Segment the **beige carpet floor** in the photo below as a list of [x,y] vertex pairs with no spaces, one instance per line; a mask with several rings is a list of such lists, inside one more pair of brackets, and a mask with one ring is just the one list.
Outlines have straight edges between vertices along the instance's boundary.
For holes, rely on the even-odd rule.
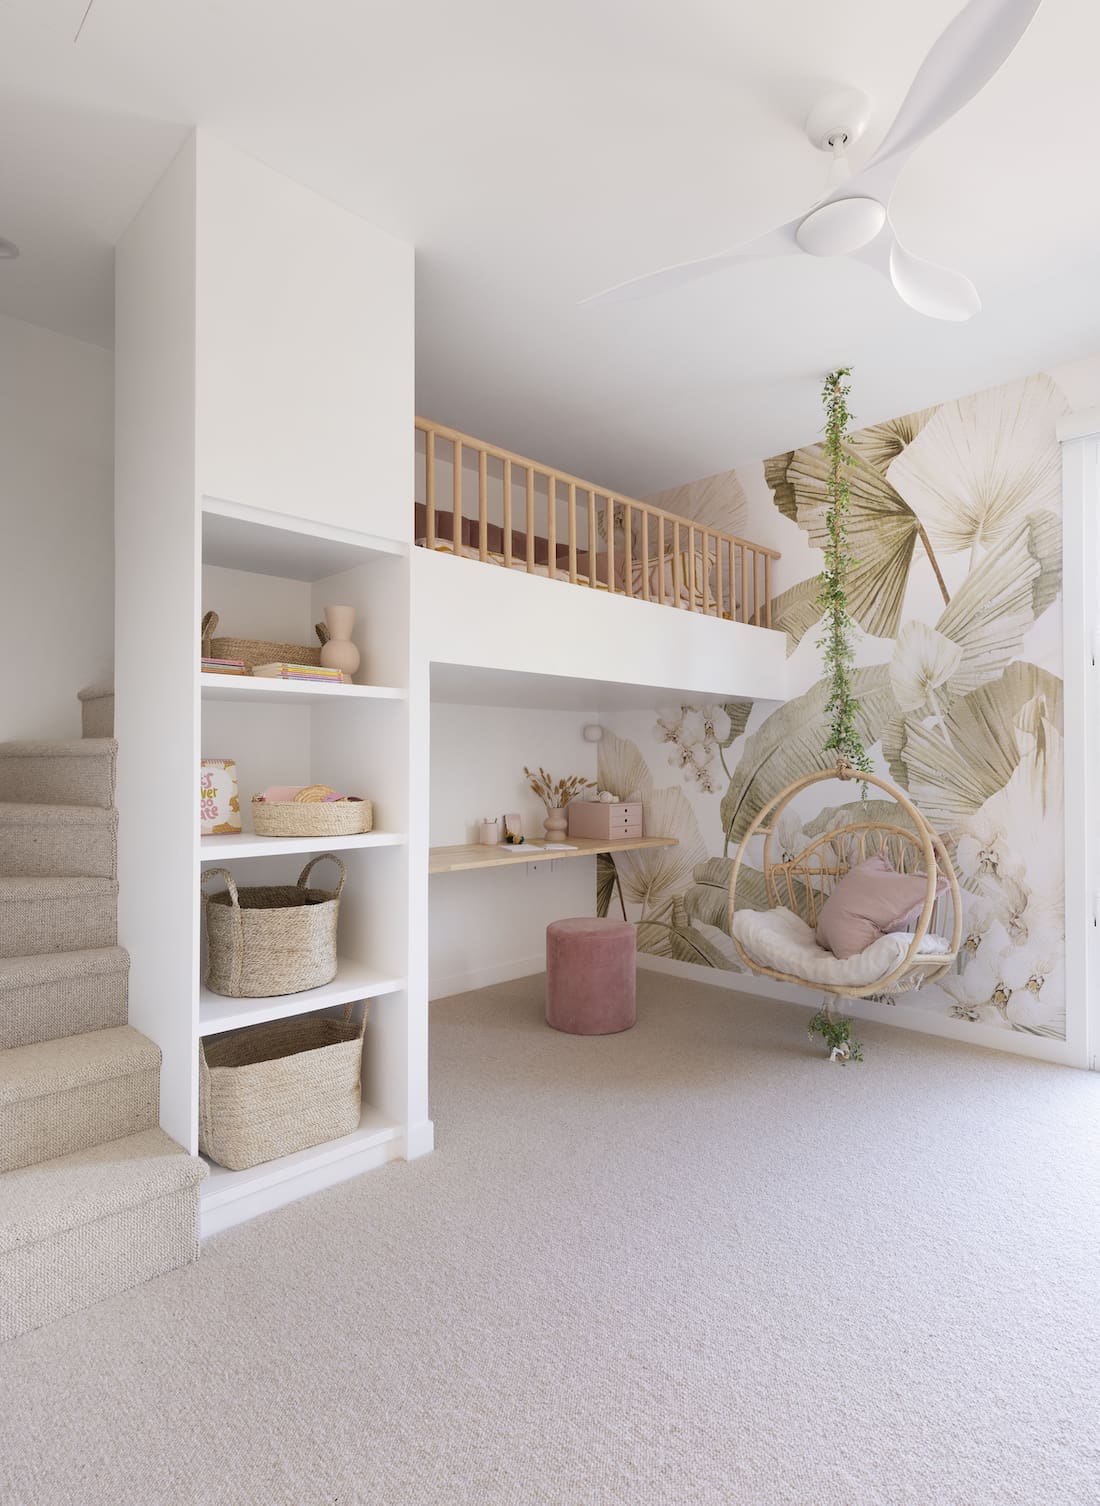
[[643,973],[637,1029],[603,1040],[565,1037],[540,1024],[540,979],[510,984],[434,1005],[432,1073],[438,1152],[414,1165],[396,1164],[211,1240],[199,1264],[0,1348],[0,1499],[8,1506],[237,1506],[901,1506],[1097,1506],[1100,1481],[1100,1077],[867,1025],[865,1065],[831,1066],[806,1043],[804,1011]]

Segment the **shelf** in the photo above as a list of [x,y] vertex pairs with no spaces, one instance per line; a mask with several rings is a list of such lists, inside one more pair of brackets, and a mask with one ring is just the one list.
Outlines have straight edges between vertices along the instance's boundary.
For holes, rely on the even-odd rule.
[[200,1186],[201,1231],[204,1238],[251,1217],[379,1165],[404,1153],[404,1126],[388,1120],[378,1111],[364,1104],[359,1127],[351,1134],[242,1171],[230,1171],[208,1160],[210,1174]]
[[373,831],[363,834],[344,836],[314,837],[280,837],[258,836],[249,832],[204,836],[200,838],[200,861],[204,863],[247,858],[276,856],[282,854],[302,854],[404,845],[407,839],[403,833]]
[[374,559],[407,555],[409,546],[406,542],[374,536],[206,496],[203,500],[203,563],[312,583]]
[[533,843],[510,848],[502,844],[494,846],[475,844],[431,848],[429,856],[429,875],[496,867],[519,866],[530,863],[573,859],[645,849],[678,846],[678,838],[655,837],[604,839],[566,838],[571,849],[546,850]]
[[321,704],[335,699],[400,701],[407,700],[407,691],[401,688],[367,685],[327,684],[319,682],[299,682],[258,677],[200,673],[201,694],[205,700],[276,703],[287,699],[304,704]]
[[291,995],[241,999],[226,997],[201,987],[199,994],[199,1034],[204,1036],[280,1018],[284,1018],[377,997],[400,990],[407,985],[403,977],[393,977],[359,963],[340,958],[336,978],[326,985]]

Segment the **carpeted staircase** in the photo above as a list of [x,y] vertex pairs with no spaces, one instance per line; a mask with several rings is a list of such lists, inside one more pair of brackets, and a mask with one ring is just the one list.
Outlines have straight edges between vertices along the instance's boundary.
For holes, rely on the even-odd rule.
[[[158,1128],[160,1051],[154,1043],[127,1024],[128,954],[116,944],[116,812],[113,808],[116,744],[110,737],[88,737],[78,742],[0,744],[0,1340],[16,1335],[182,1265],[197,1256],[198,1186],[207,1169]],[[101,727],[111,708],[101,692],[92,708],[84,701],[84,730],[89,731],[89,708]]]

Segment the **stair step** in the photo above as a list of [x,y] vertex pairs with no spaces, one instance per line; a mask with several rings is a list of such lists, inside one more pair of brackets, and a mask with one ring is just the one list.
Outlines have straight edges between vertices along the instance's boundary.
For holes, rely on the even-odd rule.
[[156,1044],[129,1025],[18,1047],[0,1054],[0,1172],[12,1170],[155,1127],[158,1119],[160,1051]]
[[125,1025],[127,1016],[129,957],[122,947],[110,947],[0,959],[0,1050]]
[[93,876],[114,878],[117,866],[117,812],[112,809],[79,805],[25,804],[0,801],[0,876]]
[[114,687],[110,684],[102,684],[85,688],[77,693],[81,704],[82,738],[112,738],[114,734]]
[[159,1128],[153,1128],[9,1173],[0,1180],[0,1287],[5,1299],[0,1306],[0,1340],[8,1339],[171,1271],[197,1258],[198,1186],[208,1170],[199,1158],[189,1156]]
[[97,877],[0,877],[0,959],[114,946],[117,940],[117,880]]
[[77,805],[109,808],[113,805],[117,744],[113,739],[83,739],[70,741],[26,741],[0,744],[0,800],[16,803]]

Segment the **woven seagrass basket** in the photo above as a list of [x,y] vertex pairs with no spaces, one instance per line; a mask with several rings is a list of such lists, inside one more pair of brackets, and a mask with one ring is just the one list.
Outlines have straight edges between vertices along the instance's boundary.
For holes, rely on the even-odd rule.
[[[202,894],[206,923],[207,945],[206,987],[228,997],[268,997],[300,992],[330,982],[337,972],[336,939],[339,899],[346,877],[345,865],[333,853],[315,856],[303,869],[295,885],[239,887],[228,869],[205,870],[201,882],[215,875],[225,880],[227,890],[213,895]],[[341,870],[338,886],[334,891],[306,886],[313,867],[327,858]]]
[[282,837],[330,837],[370,833],[373,823],[373,809],[371,801],[333,802],[265,802],[254,797],[251,805],[253,828],[256,835]]
[[271,663],[291,663],[311,667],[319,667],[321,663],[320,650],[330,635],[324,624],[314,625],[320,644],[312,647],[297,644],[232,637],[214,637],[219,618],[217,612],[209,611],[202,618],[202,653],[204,657],[241,660],[250,671],[256,666]]
[[230,1170],[241,1170],[352,1133],[360,1123],[362,1039],[366,1022],[355,1024],[350,1003],[339,1020],[316,1015],[272,1021],[199,1042],[199,1151]]

